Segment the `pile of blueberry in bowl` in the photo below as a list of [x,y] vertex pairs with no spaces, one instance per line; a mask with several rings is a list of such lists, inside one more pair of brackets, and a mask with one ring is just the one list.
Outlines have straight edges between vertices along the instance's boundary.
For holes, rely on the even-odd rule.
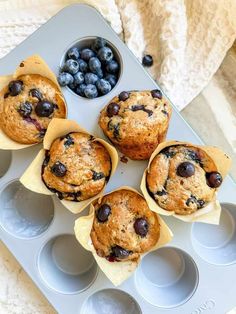
[[108,94],[116,84],[118,80],[120,72],[120,65],[113,48],[111,46],[104,38],[98,37],[91,40],[89,40],[80,48],[80,43],[70,48],[67,52],[58,77],[58,81],[61,86],[67,86],[78,95],[84,97],[91,99]]

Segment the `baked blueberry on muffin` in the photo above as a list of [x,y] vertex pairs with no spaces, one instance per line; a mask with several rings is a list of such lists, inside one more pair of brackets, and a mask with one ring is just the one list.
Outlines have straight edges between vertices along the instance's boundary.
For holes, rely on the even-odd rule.
[[60,138],[58,138],[51,144],[50,150],[46,151],[46,154],[44,162],[42,166],[42,179],[48,189],[57,194],[60,199],[63,199],[77,202],[89,199],[102,191],[109,178],[111,170],[111,159],[108,151],[102,144],[94,139],[91,135],[80,132],[72,132]]
[[100,115],[99,124],[104,133],[121,152],[130,158],[137,160],[148,159],[159,143],[164,141],[167,132],[172,110],[169,102],[165,99],[160,90],[154,90],[150,91],[138,91],[122,92],[111,100],[109,104],[102,110]]
[[0,103],[2,111],[0,117],[0,127],[6,135],[14,141],[23,144],[35,144],[41,142],[47,129],[48,125],[52,118],[66,118],[66,106],[62,95],[58,87],[49,79],[38,74],[28,74],[20,76],[16,79],[9,82],[8,86],[5,86],[0,92]]
[[223,178],[222,174],[218,172],[217,166],[211,157],[202,148],[181,144],[179,145],[168,146],[159,152],[152,160],[147,173],[146,182],[149,193],[154,199],[160,207],[168,211],[172,211],[180,215],[189,215],[206,206],[214,197],[217,188],[221,185]]
[[156,213],[152,212],[149,208],[144,198],[136,192],[129,190],[121,189],[104,196],[101,200],[94,203],[95,212],[93,224],[91,232],[91,237],[93,245],[98,255],[105,258],[110,262],[117,261],[137,260],[141,254],[151,250],[158,242],[160,234],[160,227]]

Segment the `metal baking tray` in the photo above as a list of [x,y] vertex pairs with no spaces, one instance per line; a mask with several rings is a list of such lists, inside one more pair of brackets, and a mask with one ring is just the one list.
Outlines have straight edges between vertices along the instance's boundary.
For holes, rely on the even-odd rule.
[[[223,209],[219,226],[197,223],[185,223],[170,217],[164,218],[174,233],[174,238],[170,245],[146,255],[134,275],[116,289],[98,268],[91,254],[80,247],[73,234],[74,221],[80,215],[74,215],[63,207],[56,197],[47,196],[34,193],[21,186],[18,180],[42,146],[39,145],[18,151],[0,151],[0,237],[59,314],[74,314],[79,313],[98,314],[137,314],[142,313],[197,314],[206,313],[223,314],[235,306],[236,280],[236,231],[235,227],[236,217],[236,188],[230,177],[226,178],[218,195]],[[11,74],[21,60],[35,53],[41,55],[56,74],[68,48],[76,43],[81,46],[92,37],[99,36],[106,38],[112,45],[121,64],[120,78],[118,83],[108,95],[91,100],[79,97],[67,88],[62,89],[68,105],[68,118],[74,119],[91,133],[100,137],[104,137],[97,123],[99,112],[109,100],[123,90],[153,89],[158,87],[135,57],[96,10],[86,5],[76,4],[62,10],[0,61],[1,75]],[[147,162],[129,160],[127,164],[120,162],[117,170],[107,187],[107,192],[122,185],[129,185],[138,189]],[[197,144],[201,143],[199,138],[174,108],[167,139],[173,139],[192,142]]]

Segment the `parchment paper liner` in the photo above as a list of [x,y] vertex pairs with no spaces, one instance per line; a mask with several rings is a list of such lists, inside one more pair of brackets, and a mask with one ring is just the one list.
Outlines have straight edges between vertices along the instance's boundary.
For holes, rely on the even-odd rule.
[[[42,166],[45,156],[45,151],[50,149],[52,143],[55,139],[67,134],[71,132],[82,132],[88,134],[90,134],[81,127],[74,121],[71,120],[54,118],[50,123],[44,138],[43,145],[44,149],[40,150],[37,156],[26,170],[20,179],[20,181],[24,186],[33,191],[39,193],[49,195],[54,195],[45,185],[43,181],[42,182],[41,171]],[[79,202],[70,201],[66,200],[61,200],[62,204],[73,213],[79,213],[86,207],[94,200],[103,194],[105,187],[100,193],[93,197],[83,201]],[[116,169],[118,162],[118,155],[116,149],[112,146],[103,140],[95,137],[94,141],[98,141],[106,148],[110,155],[112,164],[111,175],[112,176]]]
[[[86,250],[91,251],[97,263],[101,269],[111,282],[116,286],[120,285],[124,281],[134,272],[140,262],[140,258],[138,261],[111,262],[110,262],[103,258],[98,256],[90,238],[90,233],[92,228],[94,216],[94,207],[92,202],[90,206],[90,211],[88,216],[83,216],[79,218],[75,221],[75,225],[74,229],[75,233],[77,239],[80,243]],[[171,231],[159,215],[158,214],[158,218],[160,226],[160,237],[157,243],[150,251],[152,251],[165,245],[172,239],[173,235]],[[132,188],[125,186],[121,187],[107,194],[123,189],[132,191],[137,193],[143,197],[139,192]],[[148,254],[148,252],[140,255],[143,256]],[[100,197],[98,201],[99,202],[101,201],[102,197]]]
[[146,200],[150,208],[157,213],[163,215],[169,216],[173,216],[183,221],[188,222],[201,222],[213,224],[219,224],[221,209],[219,201],[216,199],[217,193],[215,193],[215,196],[209,204],[193,213],[188,215],[183,215],[175,214],[175,212],[166,210],[160,207],[150,195],[147,190],[146,183],[146,178],[149,167],[152,161],[157,154],[166,147],[176,145],[185,145],[194,147],[198,147],[207,153],[209,157],[211,157],[215,164],[218,170],[221,174],[223,178],[226,176],[230,168],[231,160],[223,151],[218,148],[209,146],[197,145],[186,142],[172,141],[167,141],[158,145],[158,146],[153,153],[150,158],[148,166],[144,172],[141,183],[141,189]]
[[[58,94],[63,100],[65,105],[66,111],[66,117],[67,115],[67,110],[66,103],[62,94],[61,89],[54,74],[43,59],[38,55],[34,55],[29,57],[20,63],[13,74],[5,76],[0,76],[0,90],[6,86],[12,80],[16,79],[20,76],[30,74],[38,74],[49,79],[55,84],[58,89]],[[0,128],[0,149],[7,150],[16,150],[21,149],[35,145],[39,143],[31,144],[23,144],[16,142],[8,137]],[[0,114],[2,111],[1,104],[0,106]]]

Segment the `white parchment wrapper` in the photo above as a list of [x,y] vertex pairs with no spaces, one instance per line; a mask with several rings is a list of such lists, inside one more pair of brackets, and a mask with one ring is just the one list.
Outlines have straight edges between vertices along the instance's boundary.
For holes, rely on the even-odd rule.
[[160,151],[169,146],[180,145],[184,145],[188,146],[197,147],[206,152],[209,157],[213,160],[217,168],[217,171],[220,172],[223,178],[227,175],[231,165],[231,160],[223,151],[216,147],[197,145],[186,142],[172,141],[167,141],[158,145],[158,146],[151,156],[149,162],[148,166],[144,172],[141,183],[141,189],[150,209],[161,215],[173,216],[183,221],[188,222],[202,222],[212,224],[219,224],[221,209],[220,203],[217,199],[217,192],[215,195],[211,202],[210,202],[204,207],[191,214],[187,215],[183,215],[175,214],[175,212],[166,210],[159,206],[156,202],[150,195],[147,190],[146,181],[147,174],[151,163],[154,158]]
[[[37,156],[26,170],[20,179],[20,181],[24,186],[33,191],[39,193],[49,195],[54,195],[46,186],[43,181],[41,175],[41,171],[43,162],[45,158],[45,152],[50,149],[51,145],[55,139],[72,132],[80,132],[88,134],[88,132],[78,125],[77,122],[70,120],[54,118],[50,123],[44,138],[43,145],[44,148],[40,150]],[[61,200],[62,204],[73,213],[79,213],[86,207],[94,200],[104,193],[104,188],[99,194],[93,197],[83,201],[79,202],[70,201],[66,200]],[[118,155],[116,149],[105,141],[96,137],[94,140],[99,142],[106,148],[110,155],[111,159],[112,167],[111,172],[111,176],[113,175],[116,169],[118,162]]]
[[[133,273],[139,264],[140,260],[132,261],[109,262],[104,258],[98,256],[92,242],[90,235],[93,223],[94,217],[94,207],[91,202],[89,215],[81,217],[76,220],[74,229],[76,237],[79,242],[86,250],[91,251],[97,263],[100,268],[112,283],[116,286],[120,285],[124,281]],[[159,248],[170,242],[173,236],[171,231],[166,224],[158,214],[157,216],[160,227],[160,236],[156,244],[151,251]],[[137,193],[143,197],[138,191],[127,186],[123,186],[115,190],[130,190]],[[146,254],[141,254],[141,258],[145,255],[149,253],[144,253]],[[101,198],[97,200],[100,202]],[[113,191],[107,194],[115,192]]]

